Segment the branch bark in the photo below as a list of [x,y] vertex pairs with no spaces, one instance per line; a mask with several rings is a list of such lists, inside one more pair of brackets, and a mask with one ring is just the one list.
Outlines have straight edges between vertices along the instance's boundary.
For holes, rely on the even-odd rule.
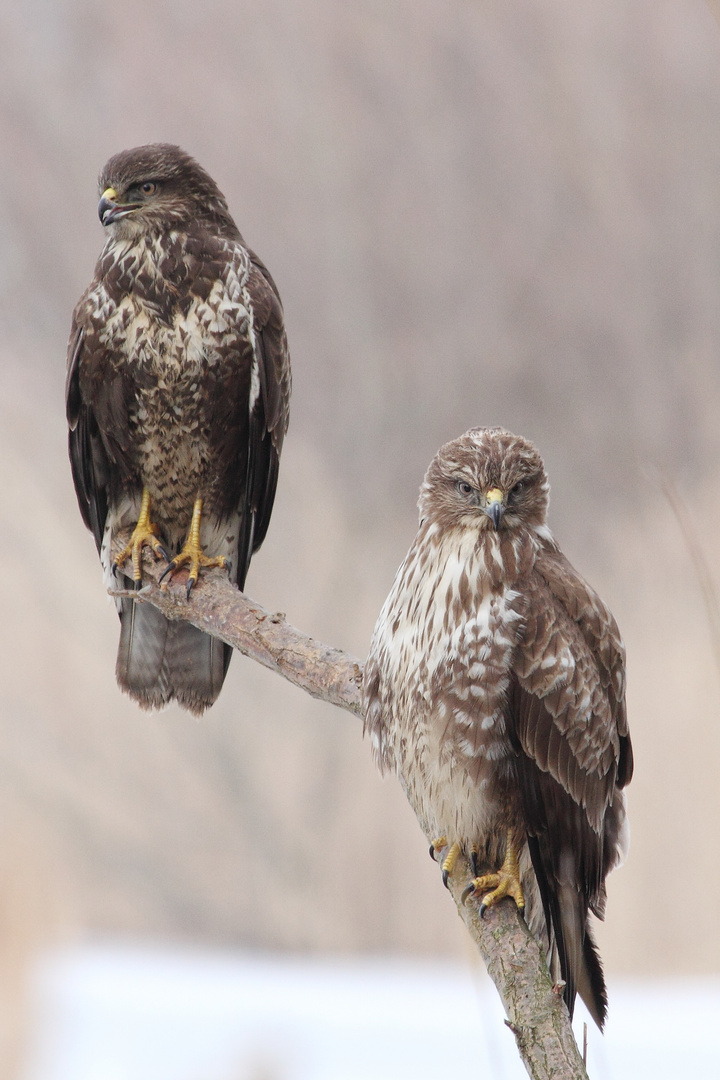
[[[314,696],[362,717],[362,662],[340,650],[321,644],[288,624],[283,612],[270,613],[231,585],[223,571],[204,572],[189,601],[185,597],[184,572],[169,585],[159,586],[158,579],[163,569],[146,556],[143,568],[145,586],[139,592],[111,591],[111,595],[131,596],[139,603],[152,603],[170,620],[186,620],[272,670]],[[475,942],[501,998],[524,1065],[533,1080],[587,1080],[587,1074],[576,1043],[561,992],[553,987],[543,952],[509,899],[479,917],[477,903],[462,904],[461,893],[472,877],[468,863],[459,859],[448,885],[460,915]]]

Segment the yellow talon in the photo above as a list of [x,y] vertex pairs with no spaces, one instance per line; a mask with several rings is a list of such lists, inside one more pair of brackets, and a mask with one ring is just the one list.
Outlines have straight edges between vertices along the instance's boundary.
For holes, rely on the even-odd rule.
[[183,565],[189,564],[189,571],[186,591],[188,598],[193,587],[197,582],[201,568],[226,567],[227,561],[223,555],[213,558],[205,556],[200,545],[200,528],[201,524],[203,500],[199,496],[195,501],[188,537],[180,553],[171,561],[161,577],[161,582],[167,574],[172,574]]
[[429,851],[430,857],[434,860],[437,853],[447,846],[447,840],[445,836],[441,836],[432,840],[430,844]]
[[150,495],[148,489],[144,487],[139,518],[126,547],[114,557],[113,562],[114,567],[121,567],[128,558],[132,557],[133,581],[139,583],[142,579],[142,571],[141,566],[143,545],[150,546],[157,557],[168,558],[163,546],[157,537],[157,527],[150,520]]
[[442,874],[443,882],[447,888],[449,878],[452,873],[462,849],[460,843],[454,842],[451,846],[442,864]]
[[464,902],[470,895],[485,893],[480,906],[481,916],[486,909],[497,904],[500,900],[507,896],[512,897],[519,911],[523,912],[525,905],[524,895],[521,884],[518,858],[519,854],[512,830],[508,830],[505,859],[498,872],[485,874],[475,878],[464,892],[462,898]]

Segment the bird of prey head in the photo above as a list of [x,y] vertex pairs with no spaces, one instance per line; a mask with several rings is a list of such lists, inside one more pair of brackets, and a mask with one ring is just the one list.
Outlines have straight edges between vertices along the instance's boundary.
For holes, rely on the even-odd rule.
[[458,527],[480,530],[511,530],[520,526],[539,528],[545,525],[549,499],[549,486],[541,457],[533,445],[525,439],[498,428],[476,428],[443,446],[430,464],[422,486],[419,501],[420,515],[423,520],[435,520],[442,529]]
[[188,154],[179,147],[169,144],[157,143],[122,152],[109,159],[99,179],[100,200],[98,212],[101,222],[116,239],[132,239],[143,233],[162,232],[183,228],[197,219],[209,221],[228,237],[238,238],[239,234],[230,214],[224,197],[210,175]]

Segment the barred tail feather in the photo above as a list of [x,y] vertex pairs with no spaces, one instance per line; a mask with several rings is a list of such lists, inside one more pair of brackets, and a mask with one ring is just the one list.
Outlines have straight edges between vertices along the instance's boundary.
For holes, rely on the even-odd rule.
[[232,653],[231,647],[186,622],[175,622],[170,624],[165,659],[166,678],[170,691],[170,700],[174,697],[181,706],[198,715],[215,702],[221,690]]
[[117,681],[121,688],[146,709],[160,709],[175,699],[181,706],[198,715],[214,703],[221,690],[232,652],[230,647],[186,622],[169,622],[155,607],[124,599],[120,605],[121,630],[116,669]]

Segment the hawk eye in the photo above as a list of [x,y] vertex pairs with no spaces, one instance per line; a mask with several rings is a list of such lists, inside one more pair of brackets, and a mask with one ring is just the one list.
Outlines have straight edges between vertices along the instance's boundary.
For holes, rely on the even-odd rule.
[[466,497],[471,495],[474,490],[472,486],[465,481],[459,480],[456,484],[457,489],[460,494]]
[[522,492],[525,488],[527,486],[526,481],[521,480],[514,485],[511,490],[511,495],[516,495]]
[[147,195],[152,195],[157,189],[157,184],[153,182],[148,181],[141,184],[140,187],[142,194]]

